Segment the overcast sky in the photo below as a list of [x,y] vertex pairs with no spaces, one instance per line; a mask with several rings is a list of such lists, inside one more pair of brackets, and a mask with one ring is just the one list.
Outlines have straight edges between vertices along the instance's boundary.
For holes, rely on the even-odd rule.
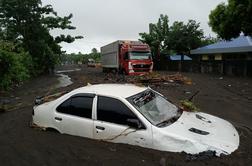
[[156,23],[161,13],[169,15],[170,25],[175,21],[182,21],[186,22],[190,19],[193,19],[200,23],[202,29],[203,29],[206,36],[215,36],[208,25],[208,16],[211,10],[213,10],[220,2],[227,2],[227,0],[42,0],[43,5],[51,4],[56,12],[57,11],[59,16],[65,16],[71,13],[73,13],[72,24],[78,28],[73,31],[65,31],[55,30],[51,32],[53,35],[62,34],[81,35],[85,37],[80,40],[76,40],[75,42],[70,44],[66,43],[62,43],[61,46],[69,53],[75,52],[90,53],[92,48],[96,48],[100,51],[100,47],[116,40],[135,40],[139,39],[139,32],[148,32],[148,27],[149,23]]

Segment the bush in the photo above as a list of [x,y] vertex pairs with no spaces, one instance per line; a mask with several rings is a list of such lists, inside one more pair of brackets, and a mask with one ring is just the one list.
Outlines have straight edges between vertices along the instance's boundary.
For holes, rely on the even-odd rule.
[[0,89],[8,89],[10,86],[19,84],[30,77],[29,70],[29,63],[26,63],[30,61],[30,56],[29,54],[22,51],[20,52],[15,52],[8,48],[4,47],[3,43],[1,43],[0,52]]
[[194,106],[196,105],[192,102],[188,100],[182,100],[180,101],[183,109],[187,111],[195,112],[199,112],[201,110],[196,106]]

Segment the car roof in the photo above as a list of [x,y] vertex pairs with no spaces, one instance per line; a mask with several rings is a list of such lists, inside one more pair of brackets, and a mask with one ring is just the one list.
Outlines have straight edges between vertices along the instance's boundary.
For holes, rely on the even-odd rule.
[[74,89],[74,93],[94,93],[100,95],[106,96],[110,96],[126,98],[134,95],[144,91],[148,88],[146,87],[142,87],[131,84],[98,84],[94,85],[88,85],[84,87],[79,88],[75,90]]

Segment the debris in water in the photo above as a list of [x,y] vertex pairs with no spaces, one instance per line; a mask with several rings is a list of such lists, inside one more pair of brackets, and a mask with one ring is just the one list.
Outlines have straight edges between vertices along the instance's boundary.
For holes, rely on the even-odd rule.
[[187,154],[186,156],[186,160],[188,161],[199,160],[203,160],[210,159],[216,156],[216,152],[214,151],[206,151],[204,152],[200,152],[202,153],[191,155],[193,154]]
[[38,97],[36,97],[35,101],[35,105],[39,105],[45,103],[45,102],[49,102],[56,99],[56,98],[60,98],[59,97],[64,95],[64,94],[68,93],[68,91],[64,91],[62,92],[61,92],[50,95]]
[[186,77],[179,73],[169,75],[165,75],[163,76],[157,73],[154,72],[146,74],[137,76],[129,76],[125,78],[124,76],[116,75],[110,74],[112,73],[107,74],[104,80],[120,82],[125,82],[135,84],[153,84],[157,85],[161,84],[161,83],[166,85],[170,83],[185,84],[191,85],[192,84],[192,80],[191,79]]
[[180,103],[181,101],[181,106],[184,111],[193,112],[199,112],[200,110],[200,109],[196,107],[194,103],[188,100],[181,100]]

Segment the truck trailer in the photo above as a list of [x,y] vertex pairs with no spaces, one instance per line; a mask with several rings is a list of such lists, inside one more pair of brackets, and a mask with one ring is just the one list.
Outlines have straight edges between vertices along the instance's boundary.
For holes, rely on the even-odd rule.
[[105,72],[113,70],[122,73],[129,75],[137,75],[144,74],[150,72],[152,72],[153,68],[153,63],[150,48],[148,45],[143,43],[139,41],[131,41],[119,40],[104,46],[102,47],[101,48],[101,59],[103,71]]

